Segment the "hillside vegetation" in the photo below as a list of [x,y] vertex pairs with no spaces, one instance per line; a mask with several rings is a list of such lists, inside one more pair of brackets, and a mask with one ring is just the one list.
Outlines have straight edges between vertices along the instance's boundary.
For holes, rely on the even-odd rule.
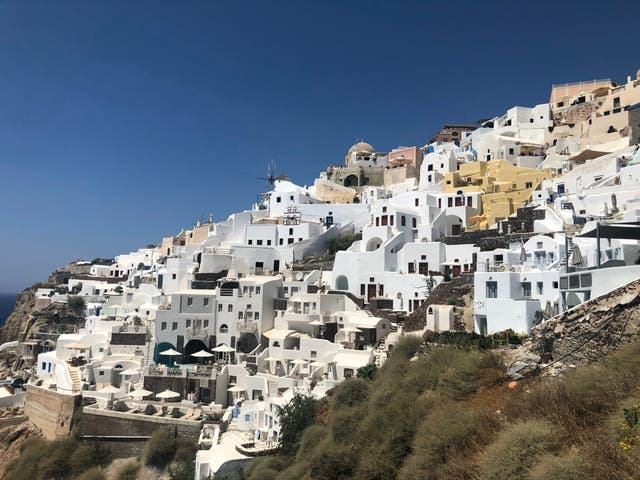
[[620,480],[640,478],[640,438],[638,430],[638,404],[640,400],[640,343],[636,342],[616,352],[597,365],[581,367],[555,381],[536,378],[514,384],[506,378],[500,357],[495,352],[447,347],[433,349],[425,355],[412,359],[419,346],[419,338],[406,338],[393,351],[389,359],[372,380],[352,378],[337,386],[330,398],[316,403],[314,424],[304,430],[295,453],[257,460],[246,472],[248,480],[435,479],[503,480],[512,479],[544,480],[603,479]]

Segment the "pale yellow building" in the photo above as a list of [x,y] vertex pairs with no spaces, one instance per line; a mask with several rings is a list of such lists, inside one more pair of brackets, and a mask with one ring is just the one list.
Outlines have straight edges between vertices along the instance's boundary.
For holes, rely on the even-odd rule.
[[543,180],[553,177],[550,172],[516,166],[505,160],[492,160],[490,161],[477,161],[461,165],[457,172],[445,173],[444,193],[455,193],[461,191],[465,193],[478,192],[482,193],[482,214],[471,218],[476,222],[469,226],[466,230],[483,230],[490,227],[500,220],[504,219],[513,214],[529,200],[533,191],[537,189]]

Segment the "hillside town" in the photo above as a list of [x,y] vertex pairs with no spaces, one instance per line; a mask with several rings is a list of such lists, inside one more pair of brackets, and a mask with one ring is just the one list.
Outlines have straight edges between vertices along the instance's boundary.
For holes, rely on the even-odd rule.
[[[198,442],[194,478],[229,478],[250,459],[277,451],[280,437],[279,410],[299,391],[320,399],[339,383],[370,365],[381,366],[401,336],[461,330],[486,335],[507,331],[524,336],[537,327],[640,279],[640,70],[621,83],[605,78],[552,86],[548,102],[531,106],[514,106],[499,116],[472,124],[447,124],[438,132],[425,132],[425,144],[378,151],[374,139],[358,140],[308,183],[293,181],[269,165],[266,188],[251,207],[218,220],[214,213],[154,243],[109,259],[79,260],[57,271],[34,291],[33,309],[15,339],[0,346],[0,351],[16,352],[10,374],[21,374],[24,388],[9,385],[0,393],[2,407],[19,407],[48,439],[68,435],[79,413],[82,436],[135,445],[162,425]],[[456,294],[459,285],[466,285],[466,295]]]

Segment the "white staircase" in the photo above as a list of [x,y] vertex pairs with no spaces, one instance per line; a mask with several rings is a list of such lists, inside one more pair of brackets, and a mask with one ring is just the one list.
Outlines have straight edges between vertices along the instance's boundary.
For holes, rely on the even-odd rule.
[[75,392],[80,392],[82,383],[81,384],[80,372],[78,368],[74,366],[70,365],[68,365],[68,369],[72,383],[72,390],[75,394]]

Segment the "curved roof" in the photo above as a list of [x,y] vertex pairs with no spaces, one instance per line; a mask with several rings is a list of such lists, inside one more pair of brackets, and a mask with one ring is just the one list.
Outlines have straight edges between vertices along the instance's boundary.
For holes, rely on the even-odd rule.
[[365,142],[359,142],[350,147],[348,151],[348,155],[354,152],[361,152],[374,153],[375,151],[374,147],[371,145]]

